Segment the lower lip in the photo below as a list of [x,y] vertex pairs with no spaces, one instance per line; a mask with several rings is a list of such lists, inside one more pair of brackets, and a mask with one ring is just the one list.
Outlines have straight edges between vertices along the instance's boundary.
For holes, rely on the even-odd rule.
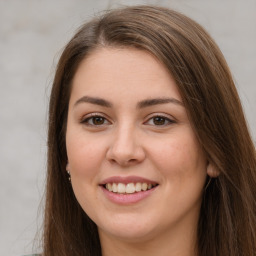
[[143,200],[150,196],[155,190],[157,187],[157,186],[149,190],[145,191],[138,192],[130,194],[125,194],[127,193],[122,194],[111,192],[102,186],[101,187],[101,188],[105,196],[111,201],[117,204],[127,205],[128,204],[133,204]]

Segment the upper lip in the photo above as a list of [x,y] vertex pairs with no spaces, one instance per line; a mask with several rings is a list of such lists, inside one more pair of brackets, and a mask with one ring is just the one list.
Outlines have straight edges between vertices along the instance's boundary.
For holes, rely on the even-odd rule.
[[108,178],[107,178],[100,182],[100,185],[104,185],[108,183],[121,183],[125,184],[132,183],[137,183],[137,182],[150,184],[155,185],[159,184],[156,181],[150,180],[149,179],[137,176],[125,176],[127,177],[119,176],[113,176]]

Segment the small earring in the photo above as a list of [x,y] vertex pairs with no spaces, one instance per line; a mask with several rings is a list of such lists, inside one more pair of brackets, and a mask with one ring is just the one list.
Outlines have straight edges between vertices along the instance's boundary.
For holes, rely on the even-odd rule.
[[68,178],[71,183],[71,177],[69,169],[69,163],[67,163],[66,168],[67,173],[69,177]]
[[71,183],[71,180],[70,171],[67,170],[68,175],[69,177],[68,178]]

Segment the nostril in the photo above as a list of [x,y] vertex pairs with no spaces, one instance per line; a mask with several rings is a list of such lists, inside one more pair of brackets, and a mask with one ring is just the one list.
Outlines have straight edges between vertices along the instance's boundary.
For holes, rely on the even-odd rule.
[[144,150],[142,146],[136,143],[136,141],[129,136],[127,135],[126,137],[127,130],[121,133],[120,137],[116,139],[110,144],[108,149],[106,153],[106,159],[112,163],[116,163],[123,166],[128,166],[136,164],[143,161],[145,158],[145,154]]
[[116,163],[122,166],[129,166],[137,163],[138,161],[137,159],[133,159],[125,160],[116,158],[113,158],[109,159],[109,161],[114,164],[115,163]]

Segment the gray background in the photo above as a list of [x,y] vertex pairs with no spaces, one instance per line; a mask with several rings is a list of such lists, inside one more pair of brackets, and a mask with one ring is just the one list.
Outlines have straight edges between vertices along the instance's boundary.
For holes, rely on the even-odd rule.
[[256,118],[255,114],[256,106],[256,87],[255,83],[256,65],[256,0],[200,0],[136,1],[80,0],[0,0],[0,133],[0,164],[1,168],[0,179],[0,255],[13,256],[32,252],[32,246],[36,230],[41,226],[41,211],[43,206],[39,207],[43,192],[46,164],[46,137],[47,109],[49,94],[55,66],[62,48],[83,20],[87,20],[100,10],[116,6],[148,3],[168,6],[181,11],[194,19],[204,26],[215,39],[223,52],[229,64],[241,97],[254,140],[256,139]]

